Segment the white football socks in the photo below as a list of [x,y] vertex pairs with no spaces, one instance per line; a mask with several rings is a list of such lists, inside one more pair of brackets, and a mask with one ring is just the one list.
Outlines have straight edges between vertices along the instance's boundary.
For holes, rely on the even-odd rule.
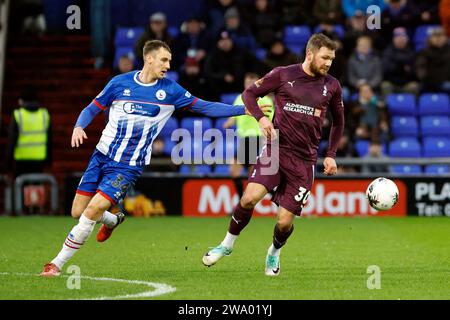
[[57,256],[51,262],[53,263],[61,270],[63,266],[81,247],[91,234],[95,226],[96,221],[91,220],[86,217],[82,214],[79,219],[78,223],[70,232],[65,241],[61,250]]
[[238,238],[238,235],[234,235],[228,232],[227,233],[224,239],[221,244],[221,245],[232,249],[234,245],[235,240]]
[[279,256],[281,252],[281,247],[280,249],[276,249],[273,244],[274,243],[272,243],[268,250],[268,254],[274,256]]
[[99,221],[100,222],[104,224],[109,228],[111,228],[115,226],[117,224],[118,220],[116,215],[108,211],[105,211]]

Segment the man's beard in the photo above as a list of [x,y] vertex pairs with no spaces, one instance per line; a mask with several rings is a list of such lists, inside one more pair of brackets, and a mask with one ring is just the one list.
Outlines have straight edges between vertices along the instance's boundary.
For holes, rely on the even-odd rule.
[[312,60],[310,66],[310,71],[316,76],[326,76],[328,71],[328,69],[324,69],[320,68],[315,64],[314,60]]

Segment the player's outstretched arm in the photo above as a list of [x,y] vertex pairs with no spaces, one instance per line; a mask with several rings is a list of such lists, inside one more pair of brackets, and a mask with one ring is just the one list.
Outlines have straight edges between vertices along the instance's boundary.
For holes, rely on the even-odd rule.
[[72,134],[71,145],[73,147],[78,147],[82,144],[84,139],[88,139],[88,138],[83,128],[79,127],[75,127]]
[[84,139],[87,139],[87,136],[84,130],[91,122],[95,117],[98,113],[103,111],[93,102],[83,109],[78,118],[72,133],[71,144],[72,147],[78,147],[82,144]]

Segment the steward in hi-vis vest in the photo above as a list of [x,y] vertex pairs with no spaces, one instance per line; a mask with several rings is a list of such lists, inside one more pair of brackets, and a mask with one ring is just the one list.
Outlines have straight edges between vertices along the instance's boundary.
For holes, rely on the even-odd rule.
[[47,109],[39,105],[35,91],[31,88],[27,88],[23,92],[19,101],[19,108],[14,110],[11,119],[9,140],[10,144],[8,161],[10,166],[14,161],[14,172],[15,176],[25,173],[42,173],[45,165],[51,163],[51,121],[49,113]]

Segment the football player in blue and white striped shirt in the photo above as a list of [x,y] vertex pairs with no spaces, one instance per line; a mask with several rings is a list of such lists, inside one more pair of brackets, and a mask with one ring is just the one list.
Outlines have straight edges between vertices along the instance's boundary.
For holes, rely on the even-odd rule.
[[123,214],[114,215],[106,210],[121,200],[143,171],[145,165],[150,163],[152,143],[174,111],[180,109],[187,109],[213,117],[228,117],[249,114],[244,106],[233,106],[221,103],[204,101],[193,96],[177,83],[164,77],[170,67],[171,50],[163,41],[153,40],[147,42],[144,47],[144,66],[142,70],[119,75],[113,78],[104,89],[81,113],[74,128],[71,143],[72,147],[79,147],[87,137],[84,130],[99,112],[109,109],[109,119],[77,189],[72,208],[72,216],[79,219],[78,223],[69,233],[59,254],[49,263],[44,266],[43,276],[57,276],[64,265],[87,240],[91,234],[97,221],[103,223],[97,235],[97,241],[102,242],[109,238],[113,229],[124,220]]

